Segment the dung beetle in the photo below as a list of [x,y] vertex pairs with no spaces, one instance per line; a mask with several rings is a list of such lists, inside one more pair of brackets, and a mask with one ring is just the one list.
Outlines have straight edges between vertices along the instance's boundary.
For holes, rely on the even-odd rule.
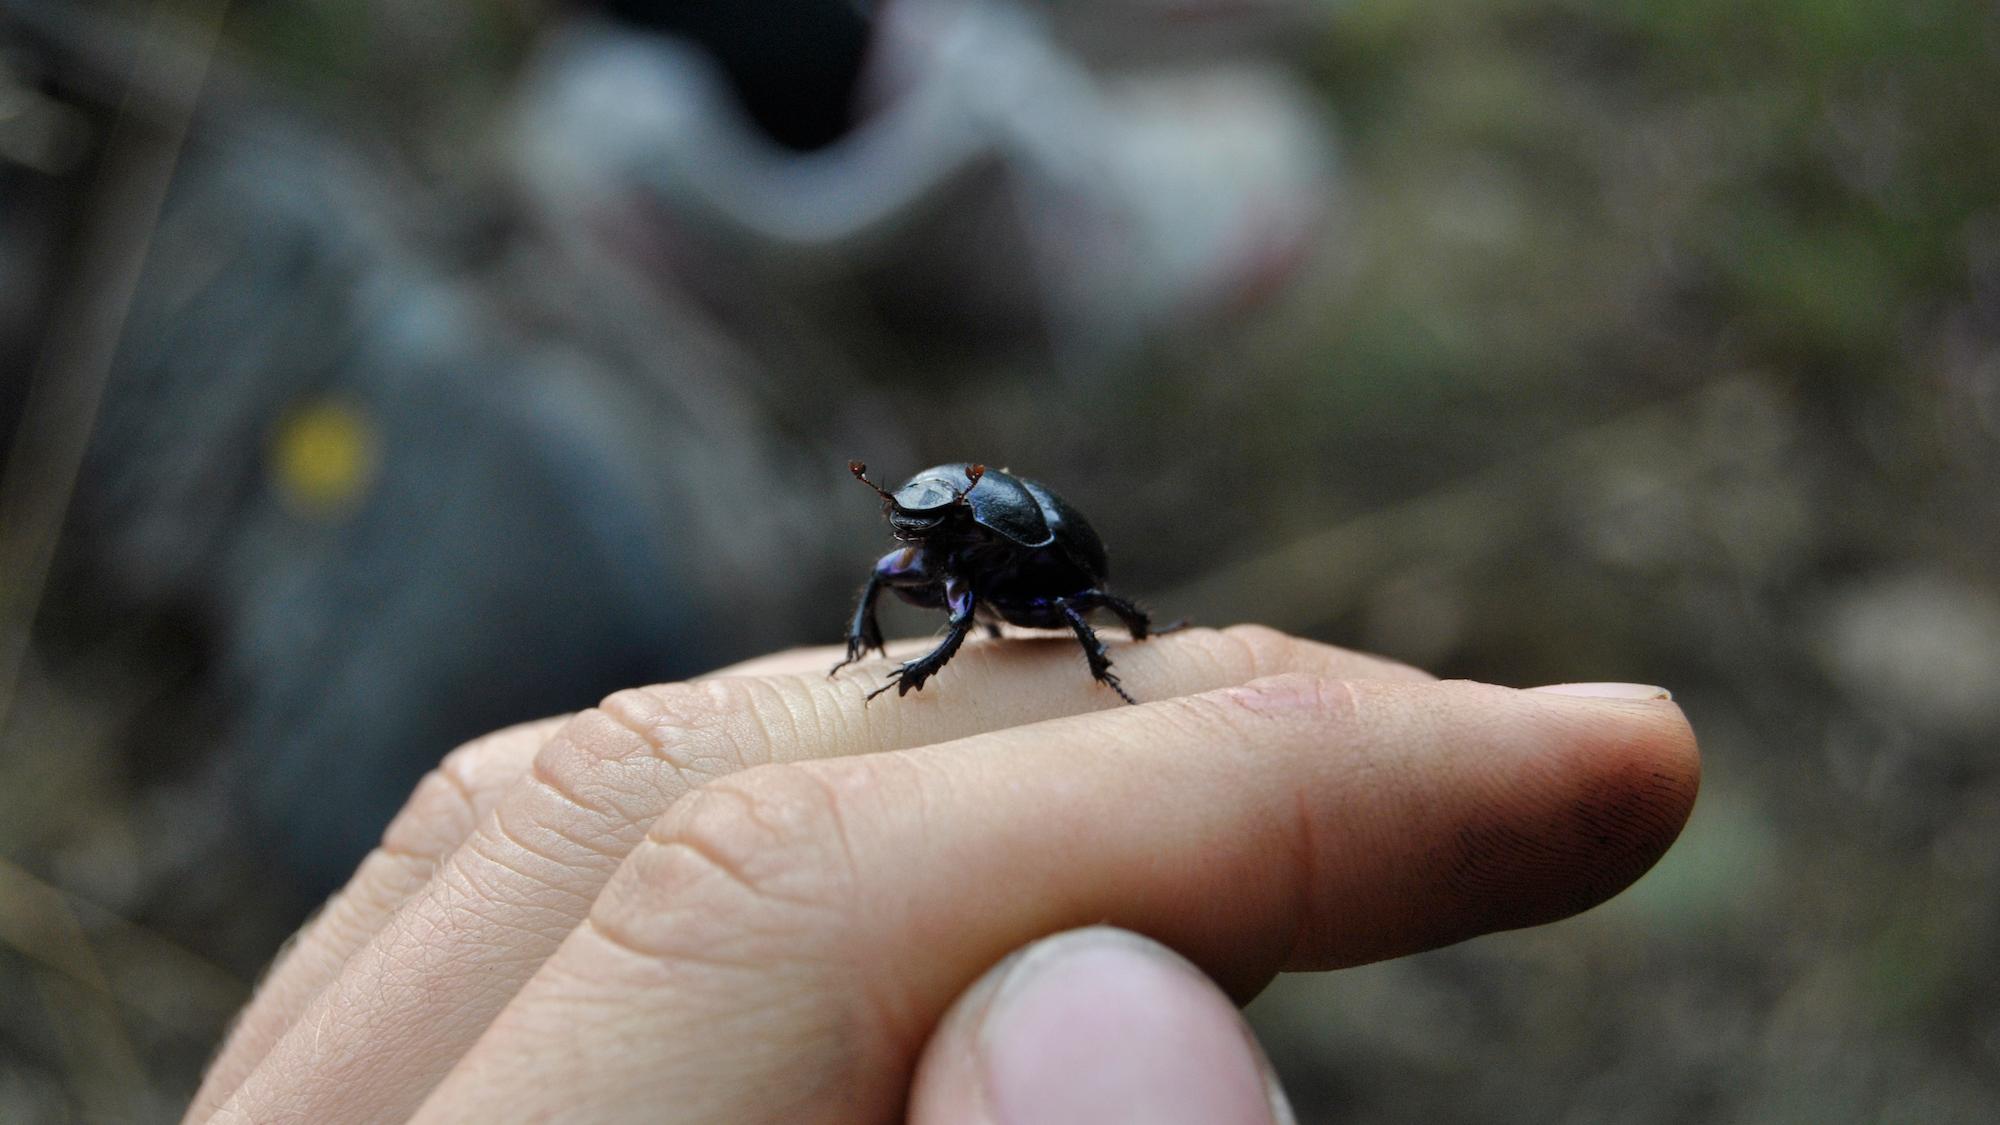
[[1156,632],[1145,610],[1104,590],[1108,559],[1098,535],[1076,510],[1040,483],[979,464],[946,464],[923,470],[891,493],[868,479],[863,462],[850,461],[849,472],[882,496],[886,518],[901,546],[876,562],[847,631],[845,656],[828,675],[885,646],[875,603],[885,587],[915,606],[948,610],[948,631],[935,649],[894,669],[889,683],[868,694],[869,700],[895,686],[900,695],[919,689],[953,657],[977,621],[998,638],[1002,621],[1029,628],[1071,628],[1082,645],[1092,675],[1130,703],[1134,701],[1111,672],[1108,651],[1086,618],[1094,610],[1107,609],[1121,619],[1136,641]]

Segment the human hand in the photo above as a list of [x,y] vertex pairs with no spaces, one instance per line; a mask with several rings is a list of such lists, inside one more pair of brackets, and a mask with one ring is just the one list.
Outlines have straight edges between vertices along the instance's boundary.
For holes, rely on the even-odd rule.
[[1253,628],[1188,631],[1115,650],[1123,681],[1143,705],[1125,706],[1083,674],[1070,643],[1022,640],[970,645],[928,691],[863,707],[868,674],[824,678],[834,650],[786,653],[685,684],[622,691],[591,712],[505,730],[457,750],[423,783],[351,882],[287,950],[240,1020],[188,1114],[192,1122],[537,1120],[844,1121],[1057,1121],[1061,1120],[1278,1120],[1285,1111],[1234,1008],[1277,972],[1349,966],[1569,915],[1609,897],[1658,859],[1689,813],[1699,774],[1692,734],[1672,702],[1437,682],[1403,666]]

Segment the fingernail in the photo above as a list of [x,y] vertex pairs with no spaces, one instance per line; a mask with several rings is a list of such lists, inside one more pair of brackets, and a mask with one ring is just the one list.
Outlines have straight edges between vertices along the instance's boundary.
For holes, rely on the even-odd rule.
[[1619,700],[1668,701],[1673,699],[1672,693],[1666,689],[1658,686],[1615,682],[1585,682],[1539,686],[1527,690],[1579,697]]
[[1118,931],[1100,930],[1055,939],[1025,952],[997,992],[978,1036],[993,1119],[1005,1125],[1060,1125],[1130,1120],[1163,1123],[1288,1123],[1291,1117],[1239,1012],[1218,988],[1165,949]]

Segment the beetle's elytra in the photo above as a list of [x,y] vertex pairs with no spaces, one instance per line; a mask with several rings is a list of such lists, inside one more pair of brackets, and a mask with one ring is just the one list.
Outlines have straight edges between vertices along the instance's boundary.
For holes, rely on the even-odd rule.
[[901,546],[876,562],[847,632],[846,656],[832,672],[885,645],[875,608],[885,587],[913,605],[949,611],[947,634],[933,650],[894,669],[889,683],[869,694],[870,700],[894,686],[900,694],[919,689],[953,657],[977,621],[997,637],[1001,621],[1027,628],[1071,628],[1083,646],[1092,676],[1132,703],[1111,668],[1109,653],[1086,618],[1095,609],[1109,610],[1125,623],[1135,640],[1156,633],[1145,610],[1104,590],[1108,561],[1100,539],[1080,513],[1039,483],[979,464],[946,464],[923,470],[891,493],[868,479],[864,463],[851,461],[849,471],[883,498],[885,515]]

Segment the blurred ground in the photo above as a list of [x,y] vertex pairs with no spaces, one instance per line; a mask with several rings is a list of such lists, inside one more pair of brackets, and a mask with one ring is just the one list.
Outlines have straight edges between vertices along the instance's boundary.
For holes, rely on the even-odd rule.
[[[859,454],[887,476],[967,455],[1029,468],[1092,514],[1127,590],[1208,623],[1250,619],[1499,683],[1618,678],[1672,687],[1704,740],[1705,792],[1680,846],[1630,893],[1579,919],[1366,969],[1281,981],[1251,1008],[1305,1121],[1989,1121],[2000,1108],[2000,549],[2000,16],[1973,0],[1637,2],[1350,0],[1280,51],[1324,113],[1341,192],[1304,277],[1231,331],[1158,331],[1101,356],[941,339],[807,284],[774,303],[640,293],[618,268],[554,250],[493,139],[545,8],[528,1],[168,3],[176,50],[132,53],[151,5],[66,5],[72,23],[0,3],[0,407],[10,438],[7,691],[0,802],[0,1121],[171,1118],[261,964],[378,822],[359,814],[464,735],[647,676],[685,674],[784,644],[830,642],[879,538],[875,508],[842,471]],[[29,372],[89,371],[93,303],[131,245],[152,247],[101,404],[69,382],[31,403]],[[222,47],[177,126],[170,96],[135,130],[117,109],[135,57],[168,89],[218,17]],[[569,545],[511,580],[536,543],[454,515],[500,479],[518,526]],[[92,433],[73,498],[15,483]],[[513,651],[521,638],[591,659],[454,664],[444,654]],[[40,573],[20,534],[45,510],[66,530]],[[327,747],[400,745],[379,776]],[[363,675],[405,665],[470,669],[447,680]],[[480,608],[464,618],[423,618],[445,596]]]

